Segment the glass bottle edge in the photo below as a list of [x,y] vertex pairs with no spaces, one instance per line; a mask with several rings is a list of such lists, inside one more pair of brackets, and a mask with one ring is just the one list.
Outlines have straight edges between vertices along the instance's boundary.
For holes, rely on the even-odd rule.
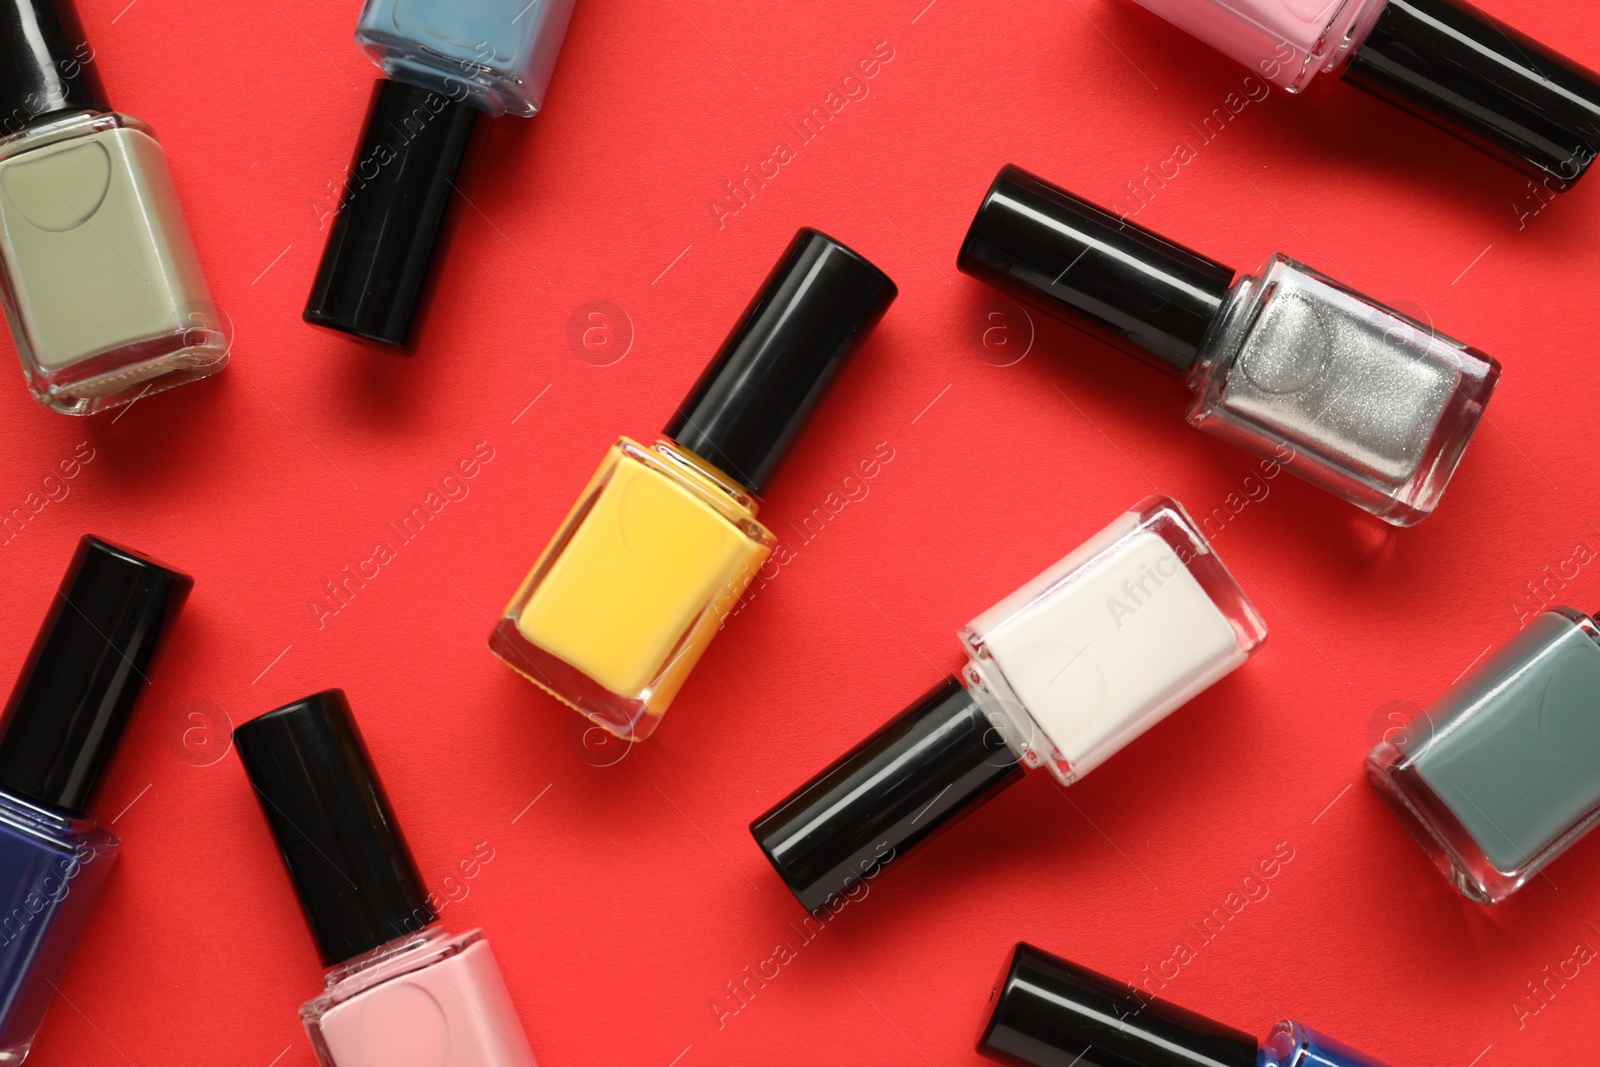
[[450,958],[487,939],[481,928],[473,928],[455,935],[436,921],[423,929],[398,936],[393,940],[328,969],[324,975],[324,991],[301,1005],[299,1010],[302,1021],[308,1030],[335,1008],[347,1003],[371,990],[427,967],[440,960]]

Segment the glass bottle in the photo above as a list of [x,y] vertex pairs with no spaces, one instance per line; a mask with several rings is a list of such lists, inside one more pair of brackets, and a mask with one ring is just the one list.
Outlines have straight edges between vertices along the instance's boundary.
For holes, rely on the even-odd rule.
[[1063,785],[1072,784],[1176,709],[1241,665],[1266,638],[1266,623],[1178,503],[1154,496],[1137,505],[1073,552],[971,622],[959,633],[969,659],[959,678],[951,676],[750,825],[752,834],[782,879],[809,912],[835,907],[840,899],[1022,777],[1024,768],[1044,768]]
[[752,494],[668,439],[647,448],[624,436],[609,452],[564,525],[514,596],[491,638],[491,648],[500,658],[619,737],[641,740],[650,734],[776,542],[774,535],[756,520],[758,504]]
[[1070,554],[974,620],[959,633],[970,659],[962,674],[966,687],[990,708],[1024,765],[1046,767],[1064,785],[1070,785],[1178,708],[1241,665],[1266,637],[1266,624],[1180,504],[1168,497],[1146,499]]
[[1385,1067],[1381,1062],[1294,1021],[1278,1022],[1264,1041],[1155,996],[1165,981],[1152,974],[1140,987],[1126,984],[1021,941],[1011,950],[992,993],[976,1044],[978,1054],[1009,1067],[1059,1067],[1069,1063],[1115,1064],[1119,1067]]
[[1592,617],[1567,606],[1536,615],[1513,639],[1473,666],[1424,712],[1383,740],[1366,760],[1368,778],[1450,882],[1468,898],[1488,905],[1503,902],[1600,822],[1600,628]]
[[474,106],[490,114],[536,115],[540,109],[575,5],[572,0],[367,0],[361,14],[355,39],[389,77],[456,97],[466,94]]
[[1187,417],[1190,424],[1261,456],[1294,457],[1287,469],[1400,527],[1414,525],[1434,510],[1461,460],[1500,374],[1496,361],[1414,320],[1374,303],[1328,277],[1279,254],[1269,259],[1259,275],[1243,275],[1234,285],[1189,377],[1194,396]]
[[1495,360],[1282,255],[1271,257],[1258,275],[1242,274],[1095,206],[1016,167],[1003,167],[978,212],[959,255],[960,269],[1043,311],[1096,333],[1170,376],[1184,380],[1195,394],[1186,418],[1191,424],[1296,475],[1400,527],[1415,525],[1435,509],[1476,430],[1501,373]]
[[325,994],[301,1007],[302,1020],[322,1067],[381,1067],[401,1061],[452,1067],[535,1067],[534,1057],[487,941],[478,929],[456,937],[436,926],[398,939],[329,971]]
[[898,291],[891,280],[862,256],[817,230],[800,230],[658,441],[648,449],[625,436],[616,443],[492,631],[489,648],[508,665],[609,732],[632,742],[647,739],[775,544],[775,537],[756,520],[758,498],[791,443],[845,360],[886,311]]
[[0,892],[0,1033],[0,1065],[20,1064],[27,1056],[70,959],[118,856],[119,838],[98,826],[94,818],[31,802],[8,792],[0,792]]
[[0,720],[0,1066],[24,1061],[119,854],[120,841],[87,814],[96,784],[119,743],[168,625],[177,615],[193,582],[186,576],[87,535],[81,541]]
[[0,8],[0,123],[0,292],[30,390],[43,405],[67,414],[88,415],[216,373],[228,362],[228,341],[192,243],[164,153],[148,125],[109,110],[92,66],[94,58],[69,0],[6,0]]
[[454,936],[443,929],[367,753],[343,691],[328,690],[261,716],[235,729],[234,742],[293,883],[327,971],[324,994],[304,1004],[299,1014],[322,1067],[384,1067],[402,1061],[449,1067],[535,1067],[533,1054],[492,952],[480,930]]
[[1586,172],[1600,150],[1600,76],[1481,11],[1458,0],[1136,0],[1144,6],[1291,93],[1301,92],[1321,73],[1332,73],[1417,115],[1541,180],[1554,191],[1568,189]]
[[1318,73],[1330,71],[1347,62],[1356,42],[1364,40],[1387,0],[1233,0],[1135,0],[1143,6],[1247,66],[1267,80],[1293,93],[1304,89]]

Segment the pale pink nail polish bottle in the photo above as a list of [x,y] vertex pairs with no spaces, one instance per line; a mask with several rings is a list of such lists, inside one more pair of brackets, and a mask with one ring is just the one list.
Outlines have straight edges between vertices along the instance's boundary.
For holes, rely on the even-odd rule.
[[1600,76],[1476,8],[1469,0],[1136,0],[1145,7],[1250,68],[1257,75],[1293,94],[1302,91],[1321,73],[1332,74],[1421,117],[1542,181],[1552,191],[1569,189],[1600,156]]
[[536,1062],[489,945],[479,930],[456,936],[443,929],[367,754],[342,690],[328,690],[256,718],[233,731],[234,742],[278,846],[327,970],[325,993],[300,1008],[317,1059],[325,1067],[536,1067]]

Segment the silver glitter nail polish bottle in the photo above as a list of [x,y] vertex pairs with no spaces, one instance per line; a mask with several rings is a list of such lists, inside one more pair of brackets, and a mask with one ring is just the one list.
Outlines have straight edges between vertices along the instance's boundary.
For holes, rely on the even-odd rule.
[[1185,381],[1195,393],[1187,421],[1264,459],[1343,498],[1397,526],[1413,526],[1434,510],[1460,461],[1499,378],[1500,366],[1491,358],[1280,254],[1269,259],[1258,275],[1236,272],[1012,166],[1002,169],[980,208],[960,252],[960,269],[1037,308],[1112,341],[1158,369]]

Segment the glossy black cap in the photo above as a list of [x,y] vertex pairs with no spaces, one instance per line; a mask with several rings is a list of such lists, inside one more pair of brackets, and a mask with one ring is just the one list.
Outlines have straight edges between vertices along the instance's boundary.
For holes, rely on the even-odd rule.
[[958,256],[958,269],[1039,310],[1095,334],[1165,372],[1182,378],[1188,371],[1234,280],[1234,270],[1124,219],[1010,164],[1001,169],[979,208]]
[[949,677],[750,826],[751,832],[781,878],[807,910],[814,912],[839,897],[851,895],[858,883],[869,880],[1021,778],[1024,773],[998,731],[956,677]]
[[179,613],[193,584],[191,578],[138,554],[88,535],[82,537],[0,720],[0,788],[54,808],[82,814],[98,780],[117,747],[169,624]]
[[482,114],[464,102],[406,83],[381,79],[375,85],[363,131],[303,318],[306,322],[404,351],[427,294],[457,184]]
[[88,43],[71,0],[0,0],[0,136],[14,134],[38,119],[55,113],[86,110],[109,110]]
[[800,229],[666,429],[664,435],[711,464],[754,493],[760,494],[803,424],[852,351],[882,317],[899,292],[889,277],[858,253],[816,229]]
[[1568,188],[1584,174],[1600,152],[1600,77],[1478,10],[1452,0],[1389,0],[1369,35],[1350,61],[1344,79],[1430,121],[1559,189]]
[[247,722],[234,730],[233,741],[276,841],[325,966],[333,966],[432,924],[438,919],[379,780],[373,769],[343,691],[324,691]]
[[976,1042],[979,1055],[1014,1067],[1258,1067],[1259,1044],[1254,1037],[1156,998],[1148,993],[1021,942],[1014,947],[991,997],[990,1009]]

